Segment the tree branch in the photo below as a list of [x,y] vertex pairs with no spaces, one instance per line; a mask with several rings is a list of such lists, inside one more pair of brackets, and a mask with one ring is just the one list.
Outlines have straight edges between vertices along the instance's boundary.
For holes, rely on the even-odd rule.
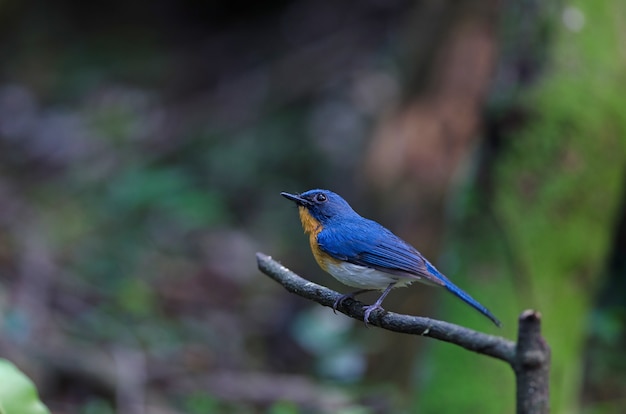
[[547,414],[549,410],[549,373],[551,352],[549,347],[541,335],[540,331],[541,313],[530,310],[526,310],[520,315],[519,320],[518,338],[515,361],[512,366],[515,372],[517,387],[517,413],[534,413]]
[[[515,343],[503,338],[482,333],[450,323],[423,317],[406,315],[385,311],[376,311],[369,316],[371,324],[395,332],[432,337],[447,342],[455,344],[471,351],[490,356],[513,364],[515,357]],[[285,287],[288,291],[326,306],[331,307],[342,294],[302,278],[269,257],[261,253],[257,253],[258,266],[261,271]],[[364,316],[363,303],[356,300],[346,299],[337,310],[355,319],[363,321]]]
[[[371,324],[395,332],[425,336],[454,344],[471,351],[505,361],[512,367],[516,375],[517,393],[517,414],[547,414],[549,409],[549,374],[550,350],[540,333],[540,313],[526,310],[520,317],[518,344],[504,338],[486,334],[450,323],[423,317],[412,316],[383,311],[375,311],[370,317]],[[291,292],[326,306],[331,307],[342,294],[302,278],[268,256],[257,252],[257,260],[259,269]],[[352,318],[362,321],[364,317],[364,304],[356,300],[346,299],[337,310]]]

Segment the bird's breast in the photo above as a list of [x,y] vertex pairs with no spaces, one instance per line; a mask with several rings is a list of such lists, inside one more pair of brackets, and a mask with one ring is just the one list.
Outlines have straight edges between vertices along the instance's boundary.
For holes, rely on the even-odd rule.
[[383,290],[391,283],[396,282],[398,287],[409,285],[413,280],[405,278],[400,278],[394,275],[371,268],[346,262],[340,261],[334,259],[326,262],[323,268],[334,277],[342,283],[349,286],[361,289],[370,289]]

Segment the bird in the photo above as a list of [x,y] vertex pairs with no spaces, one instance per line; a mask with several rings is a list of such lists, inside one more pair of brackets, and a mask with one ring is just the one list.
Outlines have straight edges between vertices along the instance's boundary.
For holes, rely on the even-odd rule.
[[360,216],[341,196],[331,191],[322,189],[313,189],[305,192],[293,194],[281,191],[281,195],[297,205],[300,219],[304,231],[309,237],[310,248],[316,261],[322,269],[344,284],[359,290],[340,296],[333,304],[334,312],[347,299],[369,291],[382,291],[380,297],[371,305],[364,307],[364,321],[367,326],[371,315],[376,310],[383,311],[382,302],[393,288],[408,286],[415,281],[444,288],[491,320],[498,328],[502,324],[490,311],[467,293],[458,287],[438,270],[414,247],[377,222]]

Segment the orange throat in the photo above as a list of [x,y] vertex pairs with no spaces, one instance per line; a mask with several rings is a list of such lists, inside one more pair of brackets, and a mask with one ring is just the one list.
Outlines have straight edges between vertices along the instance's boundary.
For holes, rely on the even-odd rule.
[[306,207],[300,206],[298,207],[300,220],[305,233],[316,236],[322,229],[321,224],[311,215]]
[[306,234],[309,234],[309,240],[311,249],[315,259],[322,269],[327,270],[327,265],[326,261],[329,257],[321,251],[317,242],[317,236],[322,230],[322,226],[320,222],[313,217],[311,215],[305,207],[299,205],[299,214],[302,226]]

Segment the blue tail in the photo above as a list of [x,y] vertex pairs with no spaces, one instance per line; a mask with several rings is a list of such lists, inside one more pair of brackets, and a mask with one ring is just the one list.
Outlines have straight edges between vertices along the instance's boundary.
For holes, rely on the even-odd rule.
[[445,284],[446,289],[484,315],[492,321],[496,326],[501,327],[501,323],[487,308],[482,305],[468,294],[452,283],[448,278],[443,275],[433,266],[428,262],[426,262],[427,270],[433,274],[443,281]]

